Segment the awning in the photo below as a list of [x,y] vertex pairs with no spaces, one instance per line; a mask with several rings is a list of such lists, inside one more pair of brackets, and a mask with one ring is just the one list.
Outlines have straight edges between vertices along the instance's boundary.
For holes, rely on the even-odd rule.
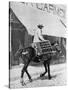
[[37,25],[39,24],[43,24],[44,26],[43,30],[43,34],[48,35],[56,36],[61,37],[65,37],[66,33],[66,29],[60,20],[60,18],[56,15],[54,15],[50,13],[42,11],[30,6],[27,6],[19,2],[12,2],[11,1],[10,6],[17,17],[21,22],[24,26],[26,26],[27,29],[29,34],[33,35],[34,34],[33,30],[36,29],[37,29]]

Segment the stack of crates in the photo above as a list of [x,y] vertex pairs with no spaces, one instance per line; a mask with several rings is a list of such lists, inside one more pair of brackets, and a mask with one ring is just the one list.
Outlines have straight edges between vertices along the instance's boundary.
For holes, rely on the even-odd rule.
[[52,48],[51,44],[49,40],[44,41],[46,42],[39,42],[41,48],[42,54],[51,54],[52,52]]

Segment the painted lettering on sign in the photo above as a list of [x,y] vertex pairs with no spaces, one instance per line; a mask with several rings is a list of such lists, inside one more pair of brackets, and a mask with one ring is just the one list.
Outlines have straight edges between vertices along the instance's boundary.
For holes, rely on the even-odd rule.
[[44,3],[46,4],[42,3],[31,3],[29,4],[25,2],[22,3],[26,5],[31,5],[31,6],[40,10],[45,11],[49,13],[51,13],[57,15],[62,18],[66,17],[65,16],[65,9],[64,9],[60,7],[57,6],[59,5],[49,4]]

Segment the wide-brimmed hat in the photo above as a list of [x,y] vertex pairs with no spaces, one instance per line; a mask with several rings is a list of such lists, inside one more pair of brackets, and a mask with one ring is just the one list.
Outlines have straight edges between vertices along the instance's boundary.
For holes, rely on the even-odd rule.
[[41,29],[44,27],[42,24],[37,25],[38,28]]

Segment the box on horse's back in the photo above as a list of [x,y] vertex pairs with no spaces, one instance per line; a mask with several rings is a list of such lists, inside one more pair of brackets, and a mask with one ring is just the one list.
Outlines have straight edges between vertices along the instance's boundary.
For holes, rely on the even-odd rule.
[[36,53],[37,55],[46,54],[51,54],[52,52],[52,48],[51,44],[49,40],[47,40],[43,42],[39,42],[33,43],[34,45],[34,49],[35,47]]

